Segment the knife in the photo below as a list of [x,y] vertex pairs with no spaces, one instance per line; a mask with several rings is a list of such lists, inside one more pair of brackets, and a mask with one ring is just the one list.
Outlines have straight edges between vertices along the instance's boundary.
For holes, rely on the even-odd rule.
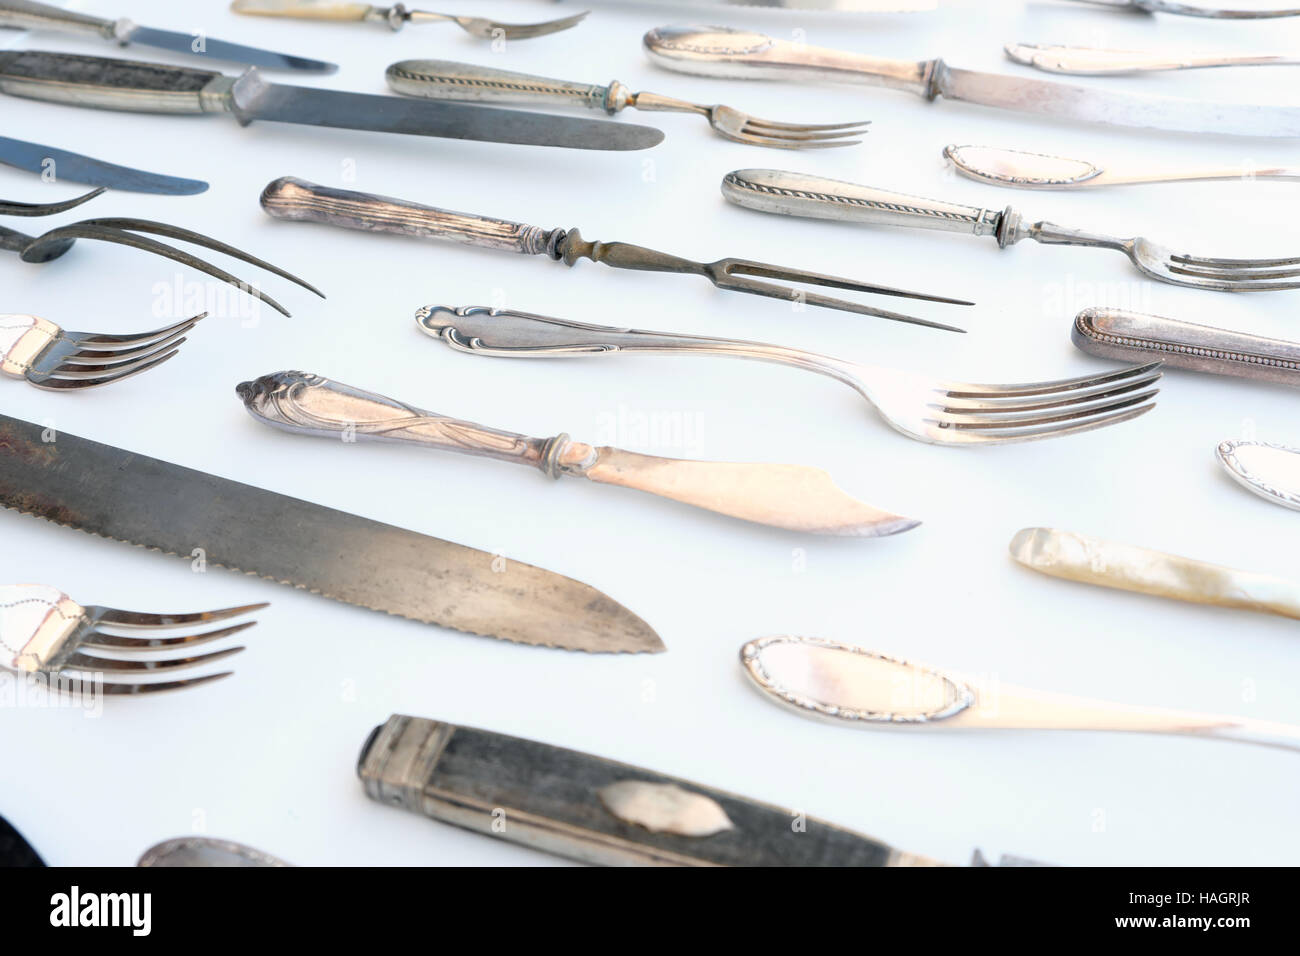
[[125,18],[114,21],[71,11],[30,0],[0,0],[0,27],[95,35],[123,46],[137,44],[180,53],[200,56],[206,59],[234,62],[264,68],[326,73],[337,72],[338,66],[332,63],[275,52],[210,38],[199,32],[181,32],[142,27]]
[[[845,866],[872,867],[941,866],[939,861],[895,849],[875,839],[803,814],[589,754],[490,731],[395,714],[368,736],[358,762],[358,774],[370,798],[443,822],[578,861],[600,865],[721,866]],[[1021,858],[1003,857],[1000,865],[1025,865]],[[973,865],[988,865],[977,851]]]
[[1010,544],[1011,557],[1026,567],[1054,577],[1195,603],[1262,612],[1300,619],[1300,588],[1292,582],[1268,575],[1243,571],[1138,547],[1047,528],[1026,528],[1016,533]]
[[1176,131],[1274,137],[1300,137],[1300,108],[1248,104],[1228,104],[1079,87],[1036,78],[1001,75],[950,67],[941,59],[914,61],[882,58],[776,40],[760,33],[717,27],[668,27],[651,29],[642,40],[650,60],[666,68],[695,75],[796,80],[825,80],[855,82],[912,92],[932,101],[940,96],[988,106],[1049,115],[1067,119]]
[[427,623],[528,644],[597,652],[653,652],[665,649],[657,634],[637,616],[590,586],[555,573],[471,548],[236,482],[0,415],[0,506],[111,539],[267,578],[337,600]]
[[165,195],[192,195],[204,192],[210,187],[207,182],[148,172],[104,162],[78,153],[6,137],[0,137],[0,163],[47,177],[52,181],[68,181],[132,192]]
[[639,454],[608,446],[598,447],[570,440],[566,433],[547,439],[529,437],[443,416],[319,376],[298,371],[283,371],[240,384],[236,390],[254,419],[286,431],[323,437],[409,443],[534,466],[553,479],[568,475],[651,493],[740,519],[808,533],[872,537],[907,531],[920,522],[876,509],[847,495],[820,469],[791,465],[686,461]]
[[1230,476],[1245,488],[1273,503],[1294,510],[1300,510],[1300,450],[1283,445],[1249,440],[1227,440],[1219,443],[1216,450],[1219,461]]
[[257,119],[298,124],[507,143],[607,150],[631,150],[652,147],[664,139],[660,130],[632,124],[415,99],[270,84],[254,69],[236,78],[221,73],[135,61],[36,51],[0,52],[0,92],[37,100],[132,112],[175,114],[231,113],[243,126]]

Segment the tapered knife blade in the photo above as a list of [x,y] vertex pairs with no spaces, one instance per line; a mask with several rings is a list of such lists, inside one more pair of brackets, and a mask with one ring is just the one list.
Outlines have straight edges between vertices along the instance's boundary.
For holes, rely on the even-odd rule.
[[165,195],[192,195],[204,192],[209,188],[208,182],[148,172],[102,161],[74,152],[6,137],[0,137],[0,163],[48,177],[55,181],[67,181],[132,192]]
[[97,535],[271,579],[345,602],[424,622],[528,644],[597,652],[653,652],[665,649],[657,634],[638,617],[596,589],[558,574],[468,547],[183,467],[0,415],[0,505]]

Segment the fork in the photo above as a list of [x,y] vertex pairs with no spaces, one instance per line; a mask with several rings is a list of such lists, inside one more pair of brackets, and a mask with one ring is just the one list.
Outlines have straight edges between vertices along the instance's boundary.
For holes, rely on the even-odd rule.
[[230,9],[238,14],[304,19],[386,23],[393,31],[398,31],[408,22],[450,21],[455,23],[468,33],[480,39],[526,39],[554,33],[575,26],[587,16],[590,11],[554,20],[530,24],[510,24],[479,17],[463,16],[408,9],[402,2],[388,8],[343,0],[234,0]]
[[[152,681],[118,679],[172,672],[211,663],[245,650],[240,646],[189,657],[139,658],[139,653],[187,651],[195,646],[231,636],[253,626],[252,620],[214,630],[166,635],[154,633],[232,619],[268,607],[265,603],[214,611],[184,614],[141,613],[96,606],[81,606],[53,586],[29,585],[0,585],[0,666],[19,674],[42,675],[63,690],[62,678],[81,681],[94,680],[98,692],[118,695],[148,693],[195,686],[229,676],[229,671],[178,680]],[[123,654],[122,658],[85,654],[83,650]],[[135,636],[135,631],[148,631],[150,636]]]
[[1207,258],[1180,253],[1142,237],[1121,238],[1070,228],[1044,221],[1025,225],[1020,213],[1009,206],[1002,212],[886,191],[866,186],[771,169],[745,169],[726,174],[721,185],[726,200],[747,208],[785,215],[884,225],[898,225],[995,237],[1003,249],[1027,237],[1043,244],[1105,248],[1123,252],[1140,272],[1152,279],[1186,287],[1236,292],[1300,289],[1300,257],[1265,259]]
[[424,306],[415,314],[419,329],[459,351],[505,357],[561,357],[619,352],[711,355],[770,362],[815,372],[838,380],[859,392],[895,430],[922,442],[947,445],[993,444],[1048,438],[1077,433],[1136,418],[1153,408],[1160,365],[1159,361],[1075,378],[1024,384],[987,385],[941,380],[893,369],[867,366],[799,349],[748,341],[605,327],[526,313],[477,307]]
[[762,119],[724,105],[702,105],[646,92],[635,93],[616,80],[605,86],[585,84],[443,60],[406,60],[391,65],[386,72],[389,86],[396,92],[436,99],[494,104],[578,106],[604,110],[612,116],[627,107],[650,111],[695,113],[706,117],[711,127],[724,138],[744,144],[792,149],[828,148],[858,144],[870,121],[824,125],[794,124]]
[[0,314],[0,372],[14,378],[24,378],[37,387],[53,390],[88,388],[116,382],[156,367],[176,355],[187,334],[208,313],[202,313],[163,329],[132,335],[116,335],[67,331],[46,319],[30,315]]

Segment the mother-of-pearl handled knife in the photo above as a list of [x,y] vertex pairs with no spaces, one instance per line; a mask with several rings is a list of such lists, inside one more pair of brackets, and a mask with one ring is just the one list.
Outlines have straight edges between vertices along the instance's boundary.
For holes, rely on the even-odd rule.
[[859,728],[1014,729],[1104,731],[1191,735],[1300,751],[1300,726],[1248,718],[1125,705],[1112,702],[1029,690],[908,662],[857,646],[809,637],[775,636],[749,641],[740,650],[742,667],[756,688],[769,699],[801,714]]
[[1274,614],[1300,620],[1300,584],[1269,575],[1243,571],[1148,549],[1047,528],[1027,528],[1016,533],[1009,546],[1012,557],[1022,565],[1054,577],[1195,603]]
[[947,145],[943,153],[962,176],[994,185],[1028,189],[1073,189],[1120,185],[1200,181],[1300,180],[1300,166],[1255,167],[1248,164],[1230,167],[1136,168],[1118,168],[1085,160],[996,147],[968,145]]
[[1269,501],[1290,509],[1300,510],[1300,450],[1283,445],[1249,440],[1227,440],[1219,443],[1216,450],[1218,459],[1230,476],[1245,488]]
[[870,537],[897,533],[914,527],[920,522],[871,507],[846,494],[820,469],[796,465],[702,462],[663,458],[573,441],[565,433],[546,440],[461,421],[308,373],[285,371],[240,384],[237,390],[251,416],[267,424],[296,433],[356,440],[401,442],[530,465],[553,478],[567,475],[644,491],[733,517],[805,533]]

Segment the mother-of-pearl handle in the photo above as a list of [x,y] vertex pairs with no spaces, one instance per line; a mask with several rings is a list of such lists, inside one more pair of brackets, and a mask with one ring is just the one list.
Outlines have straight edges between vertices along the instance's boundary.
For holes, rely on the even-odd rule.
[[84,609],[56,588],[45,585],[0,585],[0,668],[31,673],[41,670],[75,630],[86,621]]
[[36,359],[60,333],[59,327],[53,323],[35,316],[15,314],[0,314],[0,371],[13,377],[23,378]]

